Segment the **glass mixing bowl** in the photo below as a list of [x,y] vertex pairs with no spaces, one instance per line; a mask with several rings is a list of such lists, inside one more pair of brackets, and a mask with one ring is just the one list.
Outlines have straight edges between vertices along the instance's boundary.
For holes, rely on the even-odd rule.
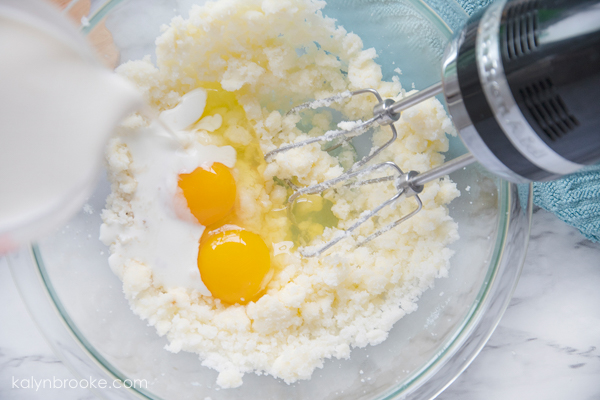
[[[495,178],[477,164],[451,174],[463,194],[450,204],[450,214],[459,224],[460,239],[452,245],[454,252],[449,277],[440,279],[418,301],[418,310],[396,322],[385,343],[352,351],[350,360],[327,360],[323,368],[315,371],[311,379],[290,385],[269,376],[246,375],[242,387],[220,391],[215,383],[217,372],[202,366],[196,355],[188,353],[173,354],[163,349],[167,341],[131,312],[121,290],[121,283],[107,266],[108,249],[98,241],[101,211],[110,188],[106,178],[101,178],[93,195],[79,213],[66,225],[51,235],[11,256],[9,260],[14,278],[33,317],[58,356],[79,377],[122,381],[129,389],[93,389],[100,397],[114,399],[148,398],[153,399],[282,399],[393,399],[425,399],[435,397],[464,370],[484,345],[502,316],[517,282],[526,251],[531,215],[531,187],[519,193],[517,186]],[[464,11],[455,3],[448,1],[390,0],[385,2],[330,0],[324,14],[336,18],[347,30],[356,32],[364,41],[365,48],[376,47],[385,78],[389,79],[395,68],[402,69],[401,81],[404,87],[424,88],[440,79],[440,61],[445,45],[466,18]],[[160,32],[159,26],[177,15],[185,15],[193,1],[131,0],[92,3],[92,12],[82,29],[87,34],[106,28],[111,32],[122,62],[154,53],[154,41]],[[459,139],[453,137],[447,157],[452,158],[466,152]]]

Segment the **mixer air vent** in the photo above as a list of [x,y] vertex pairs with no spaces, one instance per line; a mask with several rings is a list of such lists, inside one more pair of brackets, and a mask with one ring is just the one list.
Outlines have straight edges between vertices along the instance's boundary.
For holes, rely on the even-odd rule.
[[503,36],[504,48],[505,53],[509,61],[520,57],[533,51],[538,45],[538,10],[539,0],[528,0],[524,1],[516,1],[509,5],[506,10],[506,19]]
[[569,112],[565,104],[553,86],[552,82],[548,77],[536,83],[534,83],[520,89],[519,92],[527,108],[539,126],[546,134],[550,140],[554,141],[565,135],[579,125],[579,121]]

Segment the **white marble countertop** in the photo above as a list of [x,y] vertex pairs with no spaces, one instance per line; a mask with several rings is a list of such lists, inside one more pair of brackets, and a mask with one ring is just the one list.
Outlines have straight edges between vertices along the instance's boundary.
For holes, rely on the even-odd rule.
[[[523,400],[527,399],[562,400],[568,399],[587,400],[600,399],[600,244],[594,244],[584,239],[578,232],[559,221],[551,214],[538,210],[534,216],[530,245],[522,276],[510,306],[487,345],[467,370],[438,398],[442,400],[493,400],[500,399]],[[69,371],[54,355],[29,316],[12,280],[5,261],[0,259],[0,318],[2,325],[0,332],[0,399],[91,400],[94,396],[86,389],[12,389],[12,380],[33,377],[37,380],[47,378],[68,379],[73,377]]]

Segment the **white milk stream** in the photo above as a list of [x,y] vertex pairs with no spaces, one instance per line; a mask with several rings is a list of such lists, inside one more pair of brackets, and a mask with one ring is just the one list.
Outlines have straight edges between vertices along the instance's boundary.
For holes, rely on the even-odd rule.
[[105,143],[115,127],[125,116],[141,106],[141,96],[133,86],[100,64],[90,48],[73,25],[50,5],[36,1],[3,0],[0,4],[0,173],[0,255],[38,237],[63,223],[79,209],[93,188],[101,165]]

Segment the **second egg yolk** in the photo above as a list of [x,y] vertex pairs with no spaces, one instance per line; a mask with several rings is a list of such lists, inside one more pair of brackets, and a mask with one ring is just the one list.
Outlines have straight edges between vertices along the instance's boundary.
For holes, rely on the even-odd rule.
[[202,238],[198,255],[198,265],[202,280],[213,296],[226,303],[233,304],[237,303],[244,304],[257,299],[272,277],[273,271],[271,266],[269,249],[259,235],[245,230],[228,230],[221,232],[210,233]]
[[213,224],[228,215],[235,203],[236,193],[236,184],[234,178],[229,169],[221,163],[215,162],[209,169],[197,168],[192,173],[179,175],[179,180],[178,185],[182,190],[188,206],[191,212],[196,218],[200,224],[207,226]]

